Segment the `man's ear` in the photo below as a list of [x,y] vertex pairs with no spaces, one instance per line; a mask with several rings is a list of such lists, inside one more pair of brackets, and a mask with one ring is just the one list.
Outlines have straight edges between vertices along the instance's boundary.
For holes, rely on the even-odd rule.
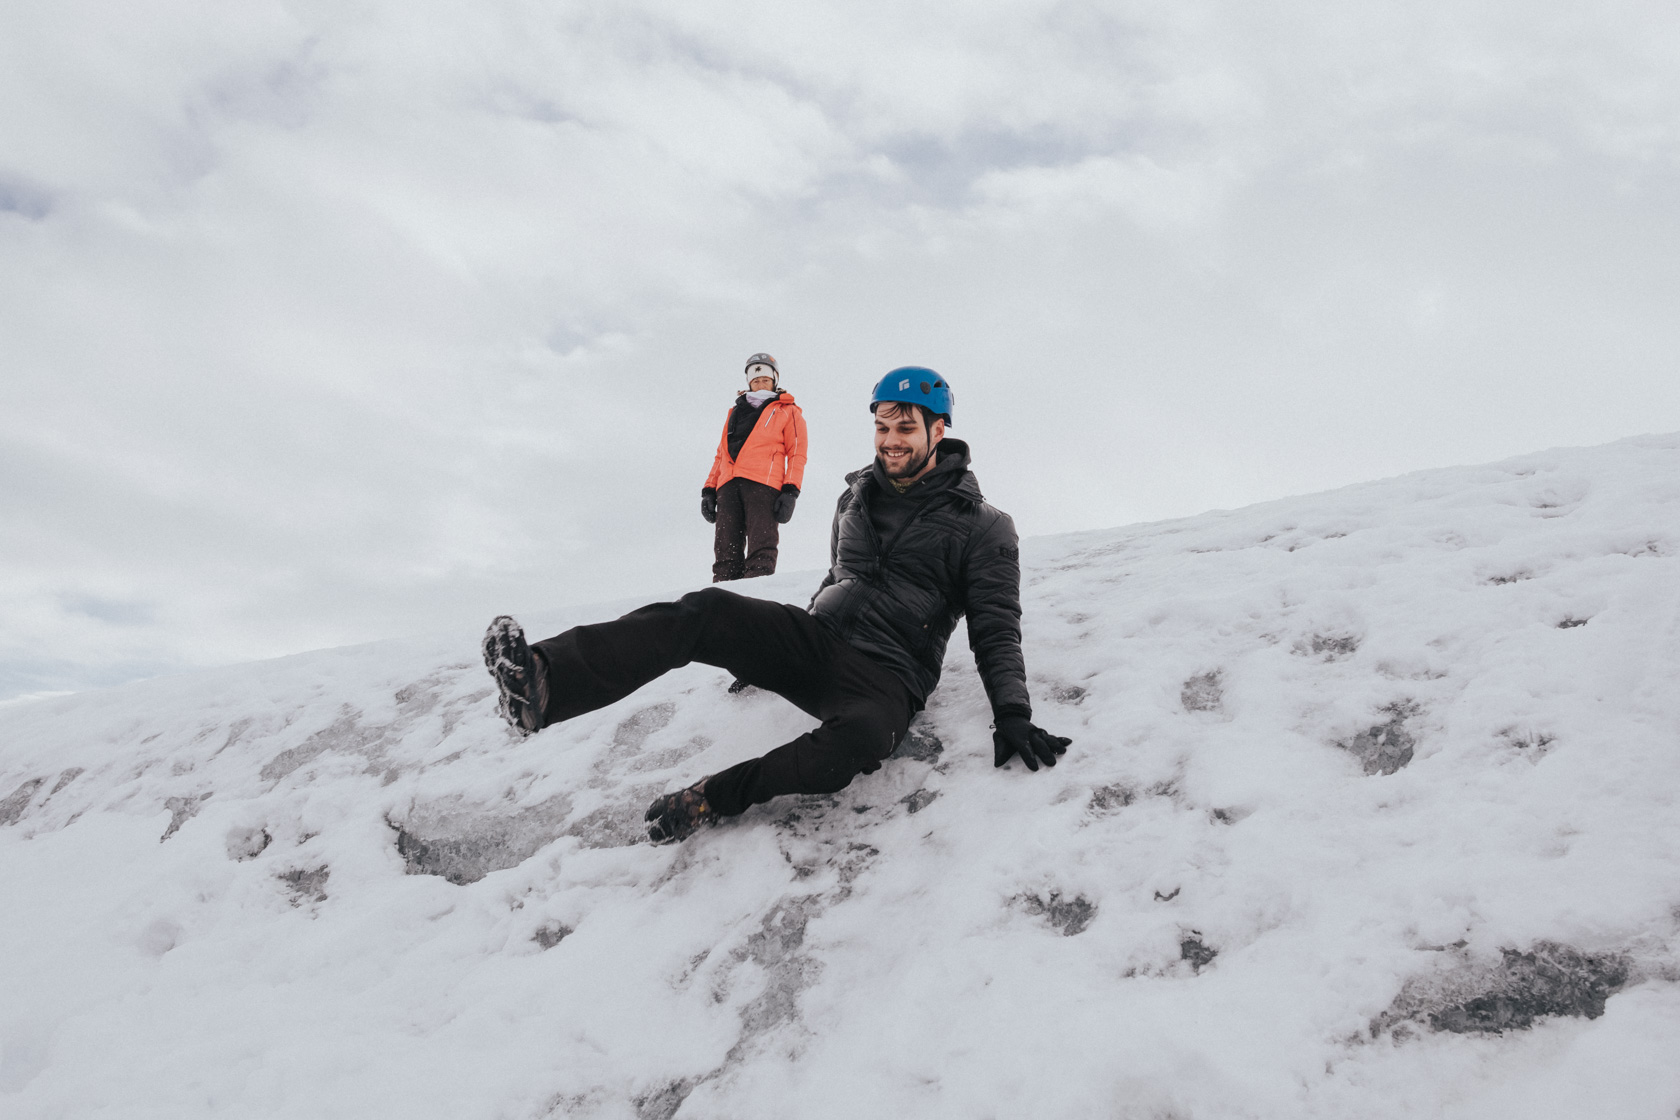
[[936,418],[929,430],[930,445],[936,445],[944,438],[945,432],[945,421],[941,418]]

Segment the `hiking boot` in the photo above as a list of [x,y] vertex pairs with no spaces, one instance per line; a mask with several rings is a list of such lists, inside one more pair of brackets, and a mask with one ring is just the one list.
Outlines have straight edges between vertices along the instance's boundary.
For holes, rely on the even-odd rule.
[[731,695],[738,695],[754,687],[747,680],[740,678],[735,678],[728,687],[727,692]]
[[692,834],[703,824],[715,824],[718,817],[703,794],[706,778],[689,787],[657,798],[650,806],[645,815],[650,840],[656,844],[679,842]]
[[521,627],[512,617],[503,615],[493,619],[482,640],[482,650],[486,667],[496,681],[500,693],[499,712],[520,736],[530,736],[544,725],[544,713],[548,697],[546,674],[540,658],[527,644]]

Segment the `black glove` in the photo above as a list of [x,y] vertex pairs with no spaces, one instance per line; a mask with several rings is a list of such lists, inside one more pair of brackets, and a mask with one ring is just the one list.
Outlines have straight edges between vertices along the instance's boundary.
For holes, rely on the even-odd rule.
[[701,515],[706,522],[715,524],[717,513],[717,502],[716,489],[707,488],[702,490],[701,509]]
[[793,515],[795,503],[799,493],[798,489],[790,484],[785,484],[775,502],[773,512],[776,521],[780,524],[784,524],[790,521]]
[[1056,765],[1058,755],[1064,753],[1071,742],[1070,738],[1053,735],[1033,725],[1027,717],[1011,715],[998,717],[995,722],[994,739],[994,767],[1002,767],[1013,756],[1018,754],[1032,772],[1038,770],[1040,761],[1048,767]]

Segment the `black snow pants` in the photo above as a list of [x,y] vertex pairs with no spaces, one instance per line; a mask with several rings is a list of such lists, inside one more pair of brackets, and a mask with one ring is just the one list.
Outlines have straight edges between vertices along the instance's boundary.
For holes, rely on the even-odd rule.
[[797,607],[743,596],[718,588],[706,588],[673,602],[648,605],[611,622],[576,627],[533,645],[546,661],[549,693],[545,722],[556,723],[613,703],[670,670],[695,661],[719,667],[760,688],[777,693],[822,722],[820,726],[763,755],[711,775],[705,796],[718,814],[729,817],[784,793],[832,793],[845,787],[857,774],[874,772],[899,743],[921,705],[897,676],[835,636],[826,625]]
[[713,583],[774,574],[778,557],[779,527],[774,515],[774,505],[781,491],[750,479],[736,478],[725,483],[717,490],[717,513],[715,525]]

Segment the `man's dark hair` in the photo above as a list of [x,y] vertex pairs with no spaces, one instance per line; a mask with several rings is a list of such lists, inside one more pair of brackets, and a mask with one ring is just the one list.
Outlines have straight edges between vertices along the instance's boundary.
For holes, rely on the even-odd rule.
[[895,401],[881,401],[871,403],[871,412],[889,418],[895,417],[914,407],[922,416],[925,428],[931,432],[931,425],[937,419],[946,421],[949,425],[949,418],[941,413],[936,413],[924,405]]

